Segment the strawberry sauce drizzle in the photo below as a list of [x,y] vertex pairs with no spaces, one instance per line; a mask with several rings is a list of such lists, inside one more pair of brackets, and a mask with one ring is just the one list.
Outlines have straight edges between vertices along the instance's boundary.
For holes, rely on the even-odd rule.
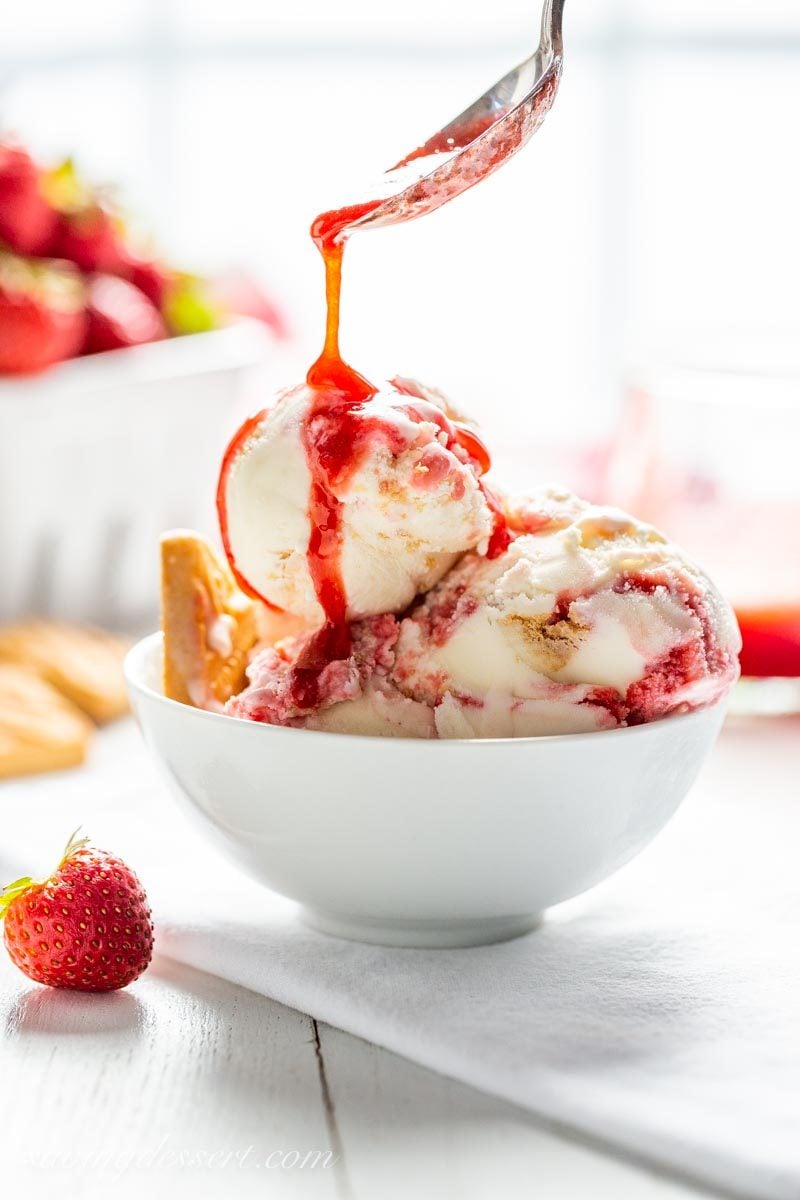
[[492,490],[481,480],[481,487],[488,506],[493,516],[493,527],[487,548],[486,557],[491,560],[498,558],[508,547],[512,540],[512,536],[505,513],[499,501]]
[[342,359],[339,346],[340,301],[342,268],[344,249],[350,226],[378,206],[380,201],[374,200],[321,214],[311,225],[311,237],[322,255],[325,268],[327,313],[325,339],[321,355],[307,373],[308,386],[318,389],[333,389],[341,394],[343,402],[362,402],[374,395],[377,389]]
[[237,431],[224,452],[216,493],[216,503],[221,535],[226,556],[233,575],[240,589],[248,596],[260,600],[274,611],[280,611],[255,590],[238,569],[231,545],[227,507],[227,487],[230,470],[239,453],[248,440],[257,430],[268,413],[265,409],[246,420]]
[[347,657],[351,649],[351,636],[346,620],[347,598],[342,576],[341,559],[343,536],[341,503],[334,490],[352,466],[356,438],[353,411],[373,396],[377,389],[343,360],[339,346],[340,302],[343,257],[348,228],[361,217],[379,205],[377,200],[321,214],[312,224],[311,235],[324,260],[327,310],[325,338],[322,353],[308,371],[307,380],[315,395],[304,424],[303,438],[311,479],[308,515],[311,527],[307,552],[308,565],[317,598],[325,615],[325,624],[308,646],[307,660],[295,670],[299,698],[307,707],[316,689],[319,672],[326,662]]
[[507,549],[512,539],[506,516],[497,498],[482,478],[491,469],[491,458],[487,447],[475,431],[460,423],[452,421],[442,410],[425,398],[421,391],[414,391],[412,382],[394,379],[393,384],[401,393],[415,397],[415,405],[406,405],[406,412],[413,420],[434,422],[446,436],[446,448],[452,451],[458,447],[477,469],[479,483],[488,507],[493,515],[493,527],[486,554],[489,559],[495,559]]
[[[378,390],[342,359],[339,344],[341,281],[345,244],[354,224],[382,202],[378,199],[320,214],[311,225],[311,237],[323,257],[326,285],[326,329],[322,352],[307,372],[307,383],[314,396],[305,418],[302,437],[311,479],[308,512],[310,528],[306,559],[317,599],[326,617],[323,626],[310,637],[292,672],[290,688],[297,709],[313,709],[319,694],[321,672],[332,662],[347,660],[352,653],[352,636],[347,620],[347,597],[342,574],[343,514],[337,492],[361,459],[370,438],[381,435],[398,454],[405,444],[392,445],[392,428],[384,422],[365,419],[364,408]],[[420,423],[433,421],[445,435],[445,446],[474,467],[495,522],[488,546],[488,557],[497,557],[512,541],[501,506],[481,477],[490,469],[491,461],[487,448],[475,432],[454,421],[421,394],[397,388],[414,400],[404,408],[409,418]],[[248,594],[264,601],[237,569],[229,537],[226,492],[228,477],[234,460],[267,415],[264,410],[247,421],[235,435],[225,453],[216,494],[224,548],[238,585]]]
[[[341,503],[335,492],[356,464],[369,422],[365,425],[361,407],[375,395],[377,389],[343,360],[339,345],[341,284],[344,249],[352,225],[380,204],[379,199],[320,214],[311,225],[311,236],[325,264],[327,315],[323,351],[306,376],[315,397],[306,418],[303,434],[307,459],[312,478],[309,505],[311,531],[307,552],[309,570],[326,622],[319,635],[319,646],[310,646],[312,659],[345,658],[350,650],[350,636],[346,623],[347,599],[342,575],[341,556],[343,537]],[[483,476],[490,468],[490,456],[477,434],[449,420],[440,409],[421,398],[405,408],[412,421],[434,421],[445,434],[447,449],[458,447]],[[485,487],[486,498],[496,517],[489,550],[492,557],[503,551],[511,540],[499,504]]]
[[347,660],[352,653],[352,637],[349,625],[342,619],[337,621],[329,617],[321,628],[310,637],[299,659],[292,669],[287,691],[289,702],[296,711],[312,711],[319,706],[322,692],[322,674],[331,663]]

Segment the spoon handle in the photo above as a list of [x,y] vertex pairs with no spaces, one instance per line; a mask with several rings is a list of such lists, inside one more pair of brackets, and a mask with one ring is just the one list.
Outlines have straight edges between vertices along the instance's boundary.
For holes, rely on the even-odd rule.
[[542,16],[540,47],[544,52],[551,51],[557,54],[561,54],[563,49],[562,32],[562,25],[564,0],[545,0]]

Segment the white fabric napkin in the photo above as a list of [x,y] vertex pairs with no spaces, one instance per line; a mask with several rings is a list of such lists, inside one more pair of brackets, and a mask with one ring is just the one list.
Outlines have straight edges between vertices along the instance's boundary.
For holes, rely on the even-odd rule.
[[244,880],[211,851],[174,808],[130,722],[104,733],[91,765],[85,770],[3,785],[0,803],[14,838],[0,849],[2,875],[47,870],[71,829],[81,823],[95,842],[125,856],[147,886],[158,921],[157,946],[161,953],[237,982],[608,1144],[749,1199],[796,1200],[800,1195],[800,889],[797,862],[800,845],[800,721],[730,722],[705,776],[667,831],[635,862],[590,895],[556,910],[540,930],[502,946],[450,951],[388,949],[332,940],[297,923],[292,905]]

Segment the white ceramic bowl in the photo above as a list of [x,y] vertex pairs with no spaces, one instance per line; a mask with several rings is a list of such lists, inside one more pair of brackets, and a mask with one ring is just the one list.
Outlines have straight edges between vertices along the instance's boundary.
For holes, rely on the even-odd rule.
[[592,887],[632,858],[660,831],[686,795],[716,737],[724,716],[725,704],[631,729],[537,738],[455,741],[383,739],[271,727],[195,709],[165,698],[160,690],[161,634],[140,641],[128,655],[126,673],[133,706],[147,742],[175,795],[197,817],[219,848],[261,883],[301,903],[305,919],[321,930],[348,938],[396,945],[461,946],[506,939],[536,926],[544,910]]

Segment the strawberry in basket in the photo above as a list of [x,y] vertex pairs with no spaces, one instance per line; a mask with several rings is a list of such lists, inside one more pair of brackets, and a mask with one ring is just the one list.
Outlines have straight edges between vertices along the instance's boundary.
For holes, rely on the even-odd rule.
[[120,213],[107,194],[100,190],[92,190],[78,172],[72,159],[68,159],[46,174],[46,191],[59,214],[51,245],[52,253],[72,261],[85,272],[112,274],[128,280],[141,290],[156,307],[161,309],[173,275],[169,268],[142,254],[132,246],[130,234]]
[[92,189],[78,172],[72,159],[68,158],[45,174],[44,185],[49,199],[57,213],[57,217],[49,250],[53,256],[70,260],[84,272],[104,271],[122,274],[126,253],[126,234],[123,222],[106,197]]
[[84,353],[93,353],[142,344],[162,339],[167,336],[167,329],[158,309],[139,288],[127,280],[108,274],[97,274],[88,278],[88,330],[83,349]]
[[0,251],[0,373],[32,373],[79,353],[83,345],[86,331],[85,288],[80,274],[71,264],[59,261],[26,259],[6,251]]
[[75,355],[120,349],[171,337],[205,333],[222,327],[234,315],[250,315],[269,327],[277,338],[287,337],[287,326],[280,312],[250,279],[239,279],[233,290],[165,263],[133,235],[111,192],[88,183],[70,158],[47,170],[15,143],[0,141],[0,375],[35,371]]
[[59,217],[46,196],[42,174],[26,150],[16,144],[0,142],[0,240],[12,250],[25,255],[48,253]]

